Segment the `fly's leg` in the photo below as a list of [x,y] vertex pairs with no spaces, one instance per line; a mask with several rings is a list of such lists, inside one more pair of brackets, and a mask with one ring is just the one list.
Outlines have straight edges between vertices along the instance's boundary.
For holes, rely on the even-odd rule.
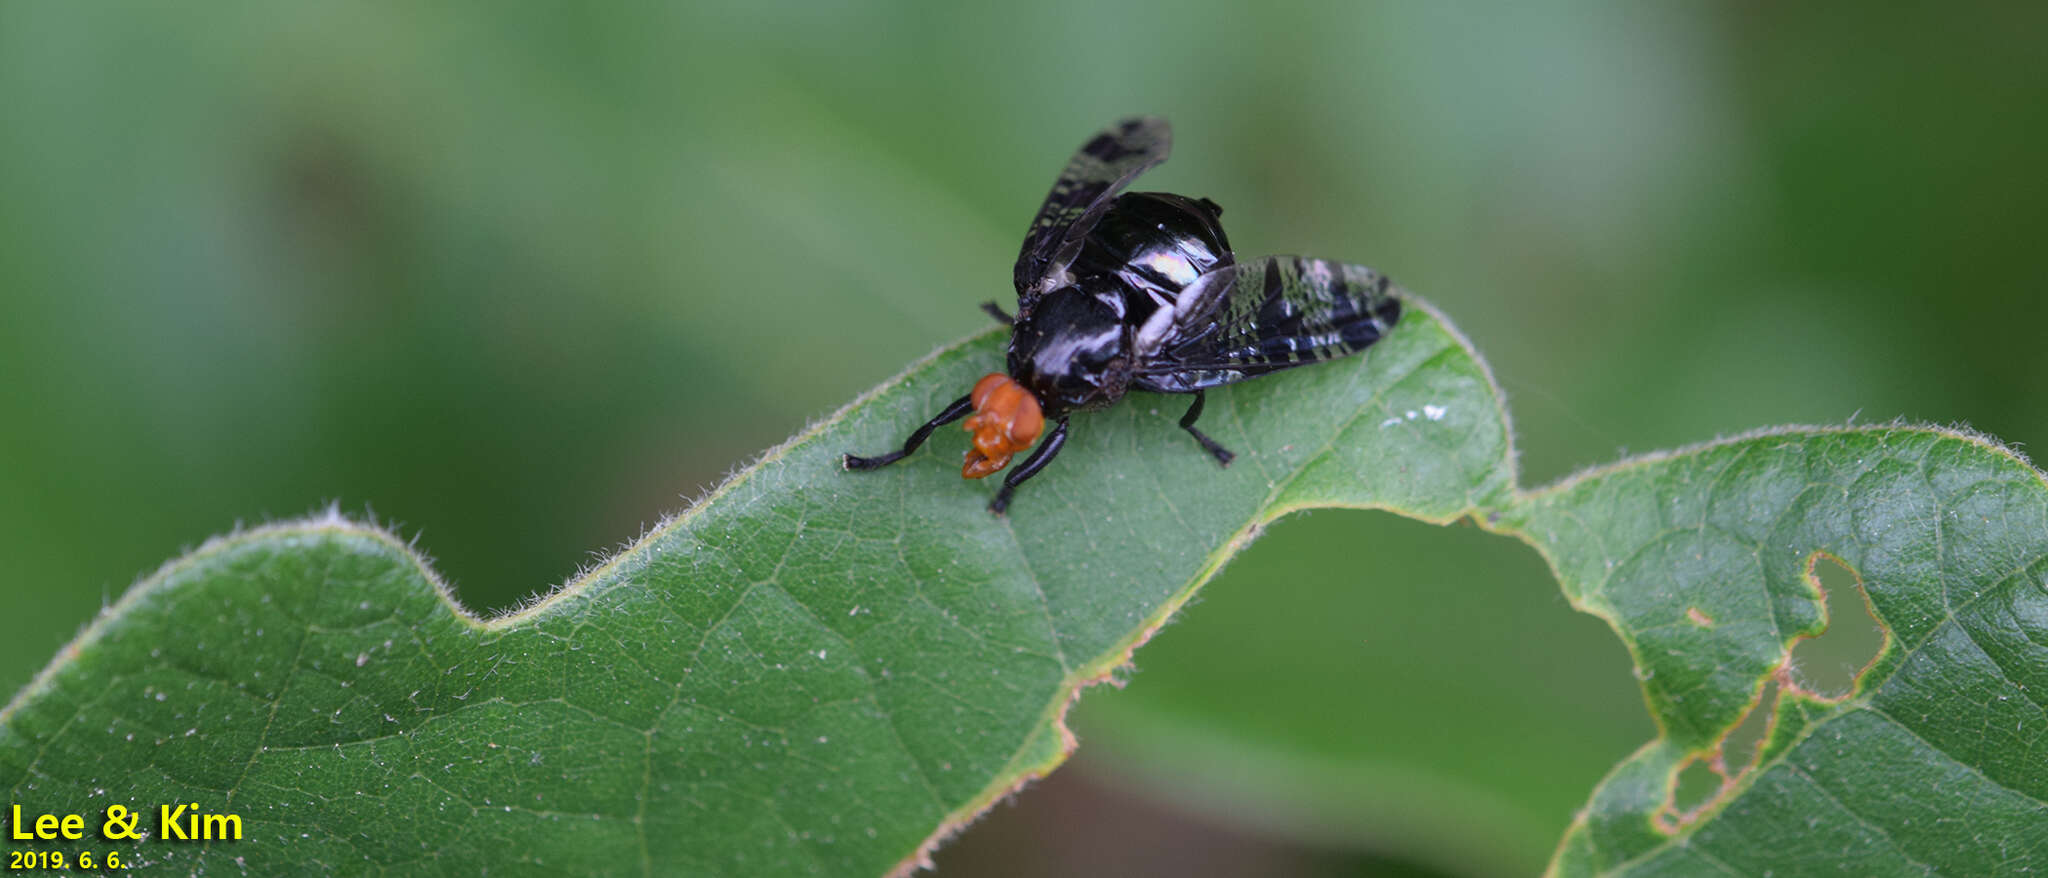
[[1066,440],[1068,428],[1067,418],[1061,418],[1053,430],[1018,468],[1010,472],[997,494],[988,507],[991,512],[999,516],[1005,513],[1017,487],[1043,469],[1058,453]]
[[900,450],[873,457],[861,457],[850,454],[843,455],[843,467],[848,470],[871,470],[891,464],[912,453],[923,444],[936,429],[966,416],[972,409],[971,393],[956,400],[936,416],[915,430],[904,443]]
[[983,302],[981,308],[999,322],[1005,325],[1014,325],[1014,318],[1007,313],[994,301]]
[[1192,435],[1221,465],[1228,466],[1236,456],[1194,426],[1204,409],[1206,390],[1196,392],[1191,406],[1180,420],[1178,425]]

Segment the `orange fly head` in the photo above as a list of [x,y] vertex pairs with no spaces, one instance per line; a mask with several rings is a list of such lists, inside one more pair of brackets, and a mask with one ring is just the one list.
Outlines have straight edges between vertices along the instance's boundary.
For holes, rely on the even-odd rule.
[[976,413],[965,420],[964,426],[973,436],[973,448],[967,452],[962,471],[963,478],[978,479],[1003,469],[1015,453],[1025,450],[1038,438],[1044,427],[1043,413],[1035,396],[1023,386],[1002,373],[991,373],[978,381],[971,394],[971,402]]

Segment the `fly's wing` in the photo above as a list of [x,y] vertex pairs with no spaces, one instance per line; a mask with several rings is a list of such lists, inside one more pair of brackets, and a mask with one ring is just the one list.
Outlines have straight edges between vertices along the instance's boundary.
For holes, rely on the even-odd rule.
[[1139,365],[1133,383],[1142,389],[1160,392],[1189,392],[1359,352],[1382,338],[1399,319],[1402,304],[1385,275],[1366,267],[1306,257],[1270,256],[1214,270],[1187,287],[1174,302],[1170,319],[1157,313],[1138,334]]
[[1054,280],[1075,260],[1086,236],[1120,191],[1142,172],[1166,159],[1170,150],[1170,127],[1165,120],[1154,117],[1137,117],[1122,121],[1090,138],[1070,160],[1043,203],[1024,240],[1013,276],[1020,300],[1026,300],[1057,285]]

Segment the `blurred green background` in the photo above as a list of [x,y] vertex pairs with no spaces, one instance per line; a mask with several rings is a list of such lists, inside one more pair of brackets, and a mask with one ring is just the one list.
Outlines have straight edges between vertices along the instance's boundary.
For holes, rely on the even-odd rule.
[[[499,609],[559,582],[761,451],[938,345],[986,325],[975,303],[1004,296],[1021,232],[1067,153],[1100,125],[1138,111],[1173,120],[1177,154],[1141,184],[1218,200],[1241,253],[1298,252],[1373,264],[1440,305],[1488,356],[1510,395],[1529,485],[1619,456],[1782,422],[1963,421],[2022,445],[2048,436],[2040,247],[2048,222],[2048,6],[1520,5],[1509,8],[1256,2],[858,5],[755,2],[722,6],[10,4],[0,8],[0,611],[0,679],[17,686],[134,578],[214,532],[336,504],[416,536],[472,608]],[[995,811],[940,856],[941,874],[1486,874],[1534,871],[1597,777],[1652,734],[1621,647],[1596,620],[1570,613],[1532,551],[1469,527],[1433,528],[1377,514],[1322,512],[1276,526],[1149,647],[1122,692],[1089,694],[1074,717],[1086,745],[1074,765]]]

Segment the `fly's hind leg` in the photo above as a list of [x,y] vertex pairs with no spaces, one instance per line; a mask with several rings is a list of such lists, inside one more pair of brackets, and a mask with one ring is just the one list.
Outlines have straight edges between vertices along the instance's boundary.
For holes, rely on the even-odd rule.
[[1220,465],[1227,466],[1231,463],[1235,455],[1198,429],[1194,425],[1204,410],[1206,390],[1200,390],[1195,393],[1193,402],[1179,422],[1179,426],[1196,439],[1200,445],[1214,457]]
[[988,506],[990,512],[999,516],[1005,513],[1017,487],[1038,473],[1057,455],[1067,438],[1068,422],[1066,418],[1061,418],[1055,427],[1024,462],[1004,479],[1003,485]]
[[900,450],[873,457],[862,457],[851,454],[843,455],[843,467],[848,470],[871,470],[891,464],[909,455],[922,445],[937,428],[966,416],[972,409],[971,394],[959,398],[950,404],[940,413],[913,432],[904,443]]

